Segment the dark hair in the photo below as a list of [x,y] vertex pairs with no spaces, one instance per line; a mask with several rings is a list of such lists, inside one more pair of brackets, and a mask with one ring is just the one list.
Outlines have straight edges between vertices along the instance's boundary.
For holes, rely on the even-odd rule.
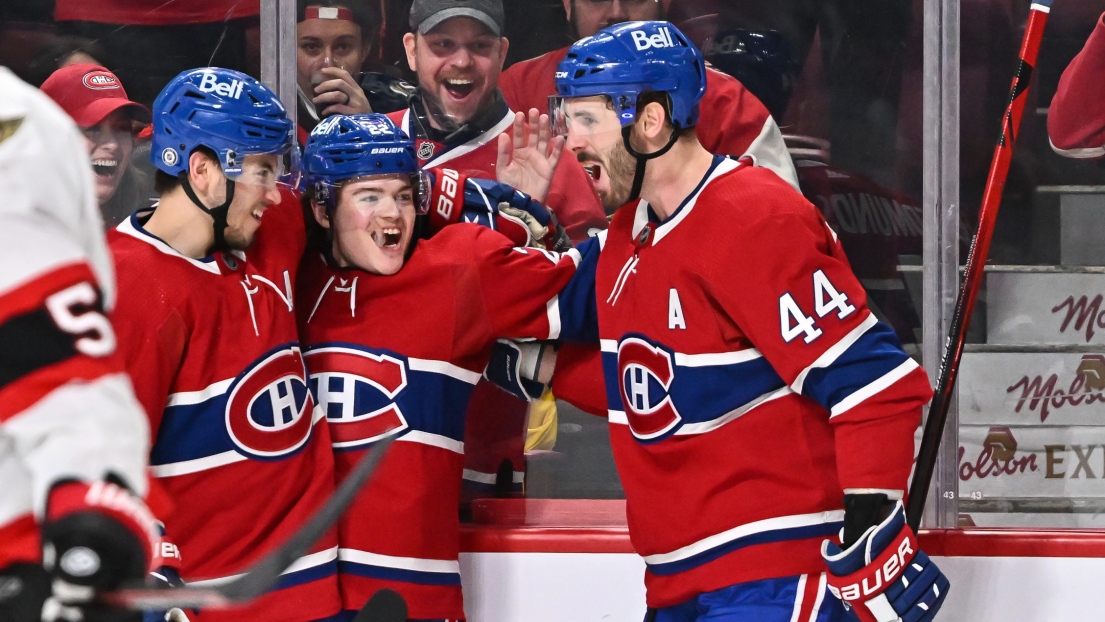
[[[181,182],[180,177],[171,175],[157,168],[154,177],[154,193],[159,196],[169,193],[179,187]],[[219,163],[219,156],[212,150],[204,146],[200,146],[193,149],[193,152],[200,152],[215,162]]]
[[304,21],[306,8],[312,6],[345,8],[351,11],[353,15],[353,21],[360,27],[363,40],[370,48],[376,44],[380,37],[383,20],[378,5],[375,0],[297,0],[297,23]]
[[110,69],[112,65],[111,60],[99,42],[91,39],[75,36],[60,36],[52,43],[41,50],[27,66],[24,72],[28,82],[36,86],[40,86],[53,73],[60,68],[62,62],[77,53],[83,53],[93,58],[97,63]]

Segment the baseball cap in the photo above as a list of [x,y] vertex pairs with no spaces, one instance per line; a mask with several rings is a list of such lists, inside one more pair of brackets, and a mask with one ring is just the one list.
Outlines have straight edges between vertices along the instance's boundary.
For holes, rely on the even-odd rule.
[[423,35],[448,19],[461,16],[474,19],[484,24],[497,36],[501,36],[505,26],[505,17],[501,0],[414,0],[410,13],[410,27]]
[[41,90],[58,104],[82,129],[95,126],[116,110],[126,109],[134,120],[144,123],[151,122],[151,113],[146,107],[130,100],[117,77],[103,66],[87,63],[82,63],[63,67],[55,71],[41,86]]

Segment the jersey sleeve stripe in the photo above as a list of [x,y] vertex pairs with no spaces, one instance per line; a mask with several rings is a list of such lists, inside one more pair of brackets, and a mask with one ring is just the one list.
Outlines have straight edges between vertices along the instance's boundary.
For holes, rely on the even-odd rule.
[[388,556],[349,548],[340,548],[339,553],[339,568],[342,573],[390,581],[399,581],[423,585],[460,585],[459,563],[455,560],[436,560]]
[[179,462],[156,465],[151,465],[150,469],[154,476],[160,478],[166,478],[190,474],[213,469],[238,462],[247,461],[247,457],[235,451],[228,451],[201,458]]
[[561,332],[561,320],[559,306],[559,295],[555,295],[548,302],[546,308],[547,321],[549,326],[549,330],[548,339],[558,339]]
[[439,374],[473,385],[477,383],[481,377],[480,373],[471,371],[445,361],[427,359],[407,358],[408,368],[413,371],[421,371]]
[[834,417],[844,413],[871,397],[889,387],[919,366],[912,358],[908,358],[899,365],[873,382],[854,392],[834,405],[830,411],[830,417]]
[[[804,395],[815,400],[831,412],[845,399],[875,383],[902,365],[908,365],[909,356],[901,350],[899,341],[891,329],[884,324],[877,324],[853,343],[828,366],[814,369],[807,377],[804,388]],[[872,395],[878,391],[878,387],[871,387]],[[901,371],[907,374],[915,365]]]
[[436,447],[460,454],[464,454],[464,445],[463,441],[458,441],[442,435],[425,432],[418,430],[409,430],[395,440],[402,442],[412,442]]
[[[0,422],[13,418],[31,407],[40,400],[59,388],[71,383],[93,381],[118,372],[104,360],[96,359],[82,355],[39,369],[22,377],[16,382],[7,383],[0,387]],[[4,349],[8,349],[8,344],[4,344]]]
[[235,379],[232,378],[214,383],[203,389],[196,391],[181,392],[170,394],[165,407],[184,406],[200,404],[225,393],[233,383]]
[[[306,582],[322,576],[330,575],[336,573],[336,563],[339,557],[339,550],[337,546],[331,548],[306,555],[296,560],[283,572],[279,586],[273,589],[279,589]],[[199,587],[215,587],[229,583],[239,578],[241,574],[222,577],[203,579],[187,579],[188,585]],[[309,574],[309,577],[298,576],[305,573]]]
[[863,321],[839,341],[827,350],[810,365],[802,370],[791,384],[791,388],[797,393],[802,394],[807,377],[814,369],[828,367],[857,341],[869,330],[878,323],[877,317],[870,313]]
[[674,435],[690,435],[706,433],[719,428],[760,406],[771,401],[794,394],[789,387],[785,386],[781,388],[764,394],[733,410],[713,420],[695,423],[686,423],[676,431]]
[[844,513],[841,509],[809,514],[775,517],[744,524],[708,537],[669,553],[648,555],[643,558],[650,572],[659,575],[672,575],[692,569],[741,548],[753,545],[836,535],[842,524]]

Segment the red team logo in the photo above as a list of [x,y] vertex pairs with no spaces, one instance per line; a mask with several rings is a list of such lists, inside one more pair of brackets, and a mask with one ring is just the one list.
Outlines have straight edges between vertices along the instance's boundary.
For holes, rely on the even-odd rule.
[[408,428],[409,424],[394,400],[407,387],[407,371],[403,361],[391,356],[348,347],[333,346],[314,349],[307,353],[311,375],[311,382],[320,407],[326,414],[334,448],[351,448],[363,446]]
[[268,354],[254,364],[232,385],[225,411],[226,425],[231,438],[237,447],[247,455],[261,459],[268,459],[286,457],[304,446],[311,432],[313,403],[306,384],[304,363],[299,347],[289,347]]
[[83,83],[87,88],[97,90],[119,88],[119,84],[114,75],[108,72],[100,70],[96,70],[86,74],[83,78]]
[[631,433],[639,440],[656,440],[674,431],[682,424],[683,420],[671,399],[670,391],[674,375],[674,362],[671,353],[640,338],[632,337],[622,340],[619,345],[617,361],[623,402]]

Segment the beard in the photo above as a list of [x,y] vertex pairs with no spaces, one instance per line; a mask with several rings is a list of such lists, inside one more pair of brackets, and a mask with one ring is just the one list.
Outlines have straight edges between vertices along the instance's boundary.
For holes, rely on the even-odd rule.
[[609,190],[597,191],[607,214],[611,214],[629,201],[634,177],[636,172],[636,159],[625,149],[623,141],[619,139],[616,143],[599,155],[591,151],[584,151],[577,154],[577,158],[582,163],[589,161],[600,163],[607,176]]

